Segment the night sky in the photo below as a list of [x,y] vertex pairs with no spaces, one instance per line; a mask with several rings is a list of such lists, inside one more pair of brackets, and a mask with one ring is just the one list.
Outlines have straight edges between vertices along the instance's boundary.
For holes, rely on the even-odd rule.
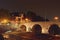
[[9,9],[11,11],[18,11],[16,10],[21,11],[27,12],[26,11],[30,10],[34,12],[38,15],[44,17],[46,16],[48,19],[52,20],[54,16],[56,16],[60,17],[60,1],[56,0],[0,0],[0,8]]

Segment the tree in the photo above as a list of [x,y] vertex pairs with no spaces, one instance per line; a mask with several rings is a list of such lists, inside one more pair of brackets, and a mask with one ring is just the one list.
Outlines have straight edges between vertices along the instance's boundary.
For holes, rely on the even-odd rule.
[[32,12],[33,11],[29,11],[26,13],[26,17],[30,19],[32,21],[49,21],[49,20],[44,18],[40,16],[37,16],[36,13]]
[[5,19],[3,18],[7,19],[5,18],[9,19],[10,18],[10,14],[9,10],[4,9],[0,9],[0,19]]

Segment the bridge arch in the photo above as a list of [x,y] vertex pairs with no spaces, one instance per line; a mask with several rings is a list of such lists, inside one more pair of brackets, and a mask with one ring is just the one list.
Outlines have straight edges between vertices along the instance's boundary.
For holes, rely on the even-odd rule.
[[25,25],[21,25],[20,28],[21,33],[22,32],[26,32],[26,26]]
[[49,34],[58,34],[59,30],[59,28],[58,24],[52,24],[49,28],[48,30]]
[[26,31],[29,32],[29,29],[32,29],[33,25],[38,24],[42,27],[42,33],[48,33],[49,27],[54,24],[57,24],[60,28],[60,22],[54,22],[50,21],[52,22],[31,22],[20,24],[21,25],[25,25],[26,27]]
[[42,33],[42,29],[41,25],[37,24],[34,24],[32,28],[32,32],[38,33]]

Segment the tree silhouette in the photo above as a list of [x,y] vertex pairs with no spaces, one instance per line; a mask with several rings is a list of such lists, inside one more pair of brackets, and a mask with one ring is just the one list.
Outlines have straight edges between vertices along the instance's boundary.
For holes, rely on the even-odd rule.
[[49,21],[49,20],[44,18],[40,16],[37,16],[36,13],[32,12],[33,11],[29,11],[26,13],[26,17],[30,19],[32,21],[36,21],[34,22],[39,21]]
[[6,18],[10,19],[8,18],[10,18],[10,14],[9,10],[1,8],[0,11],[0,17],[1,19]]

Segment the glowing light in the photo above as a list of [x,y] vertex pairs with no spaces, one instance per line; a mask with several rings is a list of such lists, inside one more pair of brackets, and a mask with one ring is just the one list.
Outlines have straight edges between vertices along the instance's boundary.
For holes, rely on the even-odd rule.
[[5,38],[9,38],[9,35],[4,35],[3,37]]
[[27,18],[24,20],[27,22],[31,22],[31,20]]
[[2,23],[7,23],[8,21],[9,20],[5,19],[0,22]]
[[27,18],[24,20],[28,21],[30,19]]
[[42,32],[43,33],[45,33],[45,29],[43,27]]
[[54,17],[55,20],[58,20],[60,18],[58,17]]

